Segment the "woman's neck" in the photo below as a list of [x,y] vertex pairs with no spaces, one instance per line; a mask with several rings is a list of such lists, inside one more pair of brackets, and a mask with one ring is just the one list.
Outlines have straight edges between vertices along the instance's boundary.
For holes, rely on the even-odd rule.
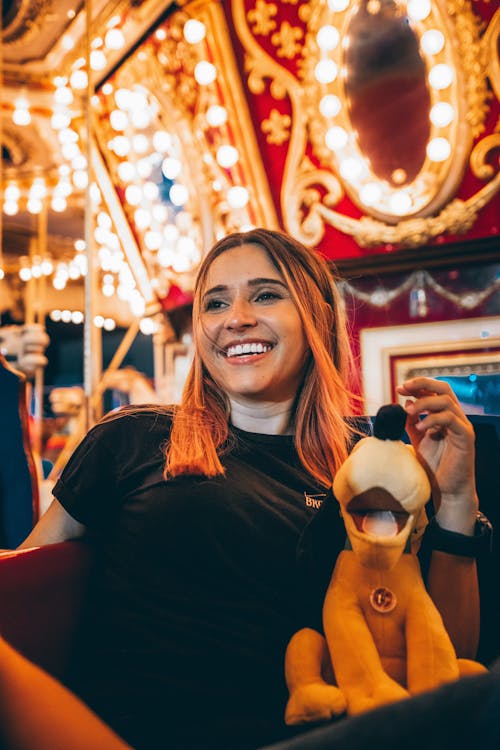
[[293,434],[292,405],[294,401],[261,404],[249,403],[244,404],[231,400],[231,414],[230,418],[232,425],[245,431],[263,434]]

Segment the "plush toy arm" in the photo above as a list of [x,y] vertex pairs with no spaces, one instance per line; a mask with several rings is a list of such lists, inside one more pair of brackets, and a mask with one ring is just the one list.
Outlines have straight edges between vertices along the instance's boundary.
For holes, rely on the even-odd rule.
[[347,714],[356,714],[409,696],[408,691],[388,675],[384,668],[373,637],[355,593],[353,584],[343,585],[337,581],[334,585],[331,585],[326,595],[323,616],[325,632],[337,683],[347,699]]

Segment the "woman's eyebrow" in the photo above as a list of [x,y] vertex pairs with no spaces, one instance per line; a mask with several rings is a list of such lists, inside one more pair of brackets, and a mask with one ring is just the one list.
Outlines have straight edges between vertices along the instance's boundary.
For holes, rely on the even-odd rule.
[[[275,278],[258,277],[248,280],[247,285],[251,288],[257,287],[263,285],[272,285],[279,286],[286,290],[288,289],[287,285],[282,281]],[[226,292],[231,287],[228,285],[219,284],[212,287],[204,293],[203,297],[209,296],[214,294]]]

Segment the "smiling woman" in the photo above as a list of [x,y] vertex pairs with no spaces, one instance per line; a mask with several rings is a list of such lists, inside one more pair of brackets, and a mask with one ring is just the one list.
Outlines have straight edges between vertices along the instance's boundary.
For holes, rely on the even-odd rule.
[[[204,257],[197,279],[193,306],[194,358],[179,407],[153,405],[119,411],[95,426],[75,451],[54,488],[55,500],[22,546],[42,545],[85,535],[96,552],[97,569],[89,594],[90,604],[72,672],[72,688],[136,750],[191,750],[229,747],[233,750],[252,750],[305,730],[285,726],[286,686],[283,665],[287,642],[298,628],[321,618],[322,586],[345,542],[345,528],[337,511],[331,517],[326,550],[317,545],[331,501],[332,480],[347,456],[355,431],[347,416],[352,413],[348,337],[339,292],[326,260],[288,236],[262,228],[226,236]],[[447,528],[446,538],[473,534],[477,501],[474,482],[473,433],[448,384],[419,377],[402,385],[409,435],[432,475],[431,482],[440,504],[435,518]],[[477,635],[477,585],[474,560],[443,553],[442,545],[430,564],[430,592],[454,626],[453,635],[461,655],[473,653]],[[307,562],[319,555],[322,568],[312,577]]]

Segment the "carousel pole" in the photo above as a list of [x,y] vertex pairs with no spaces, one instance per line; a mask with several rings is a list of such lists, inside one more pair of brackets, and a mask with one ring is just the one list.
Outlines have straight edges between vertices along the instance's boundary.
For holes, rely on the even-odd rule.
[[102,400],[98,399],[96,403],[93,397],[96,392],[102,369],[102,341],[100,329],[94,325],[97,272],[94,249],[93,234],[93,213],[91,197],[91,118],[92,114],[91,101],[93,92],[92,73],[90,62],[91,45],[92,9],[91,0],[85,0],[86,24],[86,62],[87,82],[85,112],[86,152],[88,178],[85,197],[84,236],[85,240],[87,261],[87,272],[84,285],[85,313],[83,351],[85,430],[90,429],[102,413]]
[[[43,404],[44,382],[44,368],[48,362],[43,355],[35,367],[34,374],[34,399],[33,408],[34,430],[34,448],[37,455],[41,455],[42,441]],[[32,320],[42,340],[46,338],[43,334],[45,333],[45,277],[43,275],[31,281],[35,287],[33,296],[36,301],[32,309]],[[48,223],[48,209],[47,200],[45,196],[42,201],[42,209],[38,216],[38,224],[37,241],[39,258],[43,259],[46,255]]]

